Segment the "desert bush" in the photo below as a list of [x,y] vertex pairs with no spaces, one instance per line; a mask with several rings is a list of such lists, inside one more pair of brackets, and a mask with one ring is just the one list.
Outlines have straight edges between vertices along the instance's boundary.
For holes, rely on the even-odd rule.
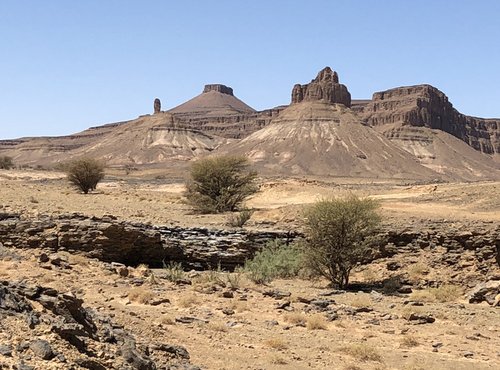
[[104,169],[105,167],[103,163],[95,159],[89,158],[82,158],[71,161],[61,168],[65,168],[68,180],[72,184],[86,195],[91,191],[96,189],[97,184],[104,178]]
[[320,276],[327,278],[332,283],[344,289],[349,283],[349,275],[353,267],[364,260],[375,246],[377,241],[374,236],[380,222],[380,218],[377,212],[378,203],[367,198],[361,199],[355,196],[350,196],[342,199],[321,200],[312,205],[305,213],[306,238],[303,248],[305,265],[307,269]]
[[301,253],[299,248],[292,244],[289,245],[281,244],[277,241],[271,241],[260,251],[258,251],[252,260],[247,260],[244,267],[244,270],[252,281],[258,284],[266,284],[277,278],[288,278],[297,276],[301,267]]
[[249,195],[256,193],[258,189],[255,183],[257,174],[249,169],[249,162],[245,157],[233,156],[221,156],[219,157],[207,158],[196,161],[192,164],[190,172],[190,179],[187,181],[185,195],[189,203],[200,213],[219,213],[227,211],[235,211]]
[[246,223],[251,217],[253,213],[253,211],[248,209],[244,209],[237,214],[233,214],[229,216],[228,221],[228,225],[234,227],[243,227]]
[[0,156],[0,169],[10,169],[14,167],[14,165],[12,157],[8,156]]

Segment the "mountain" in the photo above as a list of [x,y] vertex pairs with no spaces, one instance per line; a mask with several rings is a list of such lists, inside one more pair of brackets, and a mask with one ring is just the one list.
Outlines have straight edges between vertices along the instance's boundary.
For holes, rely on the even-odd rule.
[[[402,98],[403,94],[398,95],[406,104],[391,105],[392,101],[387,98],[388,104],[377,102],[385,98],[377,93],[372,101],[353,102],[346,86],[339,83],[338,74],[326,66],[308,85],[295,85],[292,91],[292,104],[271,121],[269,125],[238,142],[220,147],[216,153],[233,153],[248,156],[261,171],[269,173],[344,176],[387,178],[409,178],[459,180],[496,179],[500,178],[499,166],[490,158],[443,130],[453,124],[438,129],[434,126],[422,124],[416,127],[403,123],[414,116],[413,97]],[[481,147],[486,148],[487,141],[480,139]],[[387,109],[379,113],[383,109],[378,104]]]

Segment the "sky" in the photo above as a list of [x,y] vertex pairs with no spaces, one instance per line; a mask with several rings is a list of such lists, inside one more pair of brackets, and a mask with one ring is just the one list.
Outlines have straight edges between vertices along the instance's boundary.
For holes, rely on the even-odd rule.
[[131,119],[152,112],[154,98],[161,98],[163,110],[167,110],[199,94],[207,83],[222,83],[232,87],[236,96],[254,108],[260,110],[289,103],[291,90],[295,83],[307,83],[326,65],[337,71],[341,82],[347,86],[353,98],[370,98],[374,92],[400,86],[428,83],[445,92],[455,107],[463,113],[483,117],[500,117],[500,1],[496,0],[343,0],[251,0],[185,0],[181,1],[113,0],[60,1],[54,0],[0,0],[0,139],[71,134],[97,125]]

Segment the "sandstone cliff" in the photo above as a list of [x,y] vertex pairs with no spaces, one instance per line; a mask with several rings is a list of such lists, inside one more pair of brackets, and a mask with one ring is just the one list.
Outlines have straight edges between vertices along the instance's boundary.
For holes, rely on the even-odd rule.
[[428,85],[415,85],[417,86],[402,87],[375,93],[372,100],[364,105],[362,109],[356,108],[371,126],[380,126],[381,131],[389,130],[397,126],[408,126],[425,127],[444,131],[460,139],[478,151],[491,155],[500,153],[500,119],[486,119],[467,116],[457,111],[449,101],[446,95],[435,87]]
[[308,84],[303,85],[297,84],[293,87],[291,103],[299,103],[303,101],[323,101],[329,103],[337,103],[342,104],[347,107],[350,107],[351,103],[351,96],[346,86],[339,83],[338,74],[329,67],[326,67],[318,73],[317,77]]

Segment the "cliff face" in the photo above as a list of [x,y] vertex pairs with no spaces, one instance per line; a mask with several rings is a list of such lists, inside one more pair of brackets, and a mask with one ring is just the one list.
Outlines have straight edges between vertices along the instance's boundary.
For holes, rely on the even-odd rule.
[[[375,93],[371,101],[363,105],[362,109],[356,108],[370,126],[390,126],[389,131],[398,126],[406,126],[425,127],[444,131],[458,138],[477,150],[487,154],[500,154],[500,119],[486,119],[467,116],[457,111],[449,101],[446,95],[435,87],[428,85],[416,85],[418,86],[401,87]],[[380,128],[385,131],[384,127]]]
[[297,84],[293,87],[291,99],[292,103],[299,103],[303,101],[322,101],[328,103],[336,103],[345,105],[347,107],[351,107],[351,96],[346,86],[339,83],[338,74],[329,67],[326,67],[318,73],[317,77],[308,84],[303,85]]

